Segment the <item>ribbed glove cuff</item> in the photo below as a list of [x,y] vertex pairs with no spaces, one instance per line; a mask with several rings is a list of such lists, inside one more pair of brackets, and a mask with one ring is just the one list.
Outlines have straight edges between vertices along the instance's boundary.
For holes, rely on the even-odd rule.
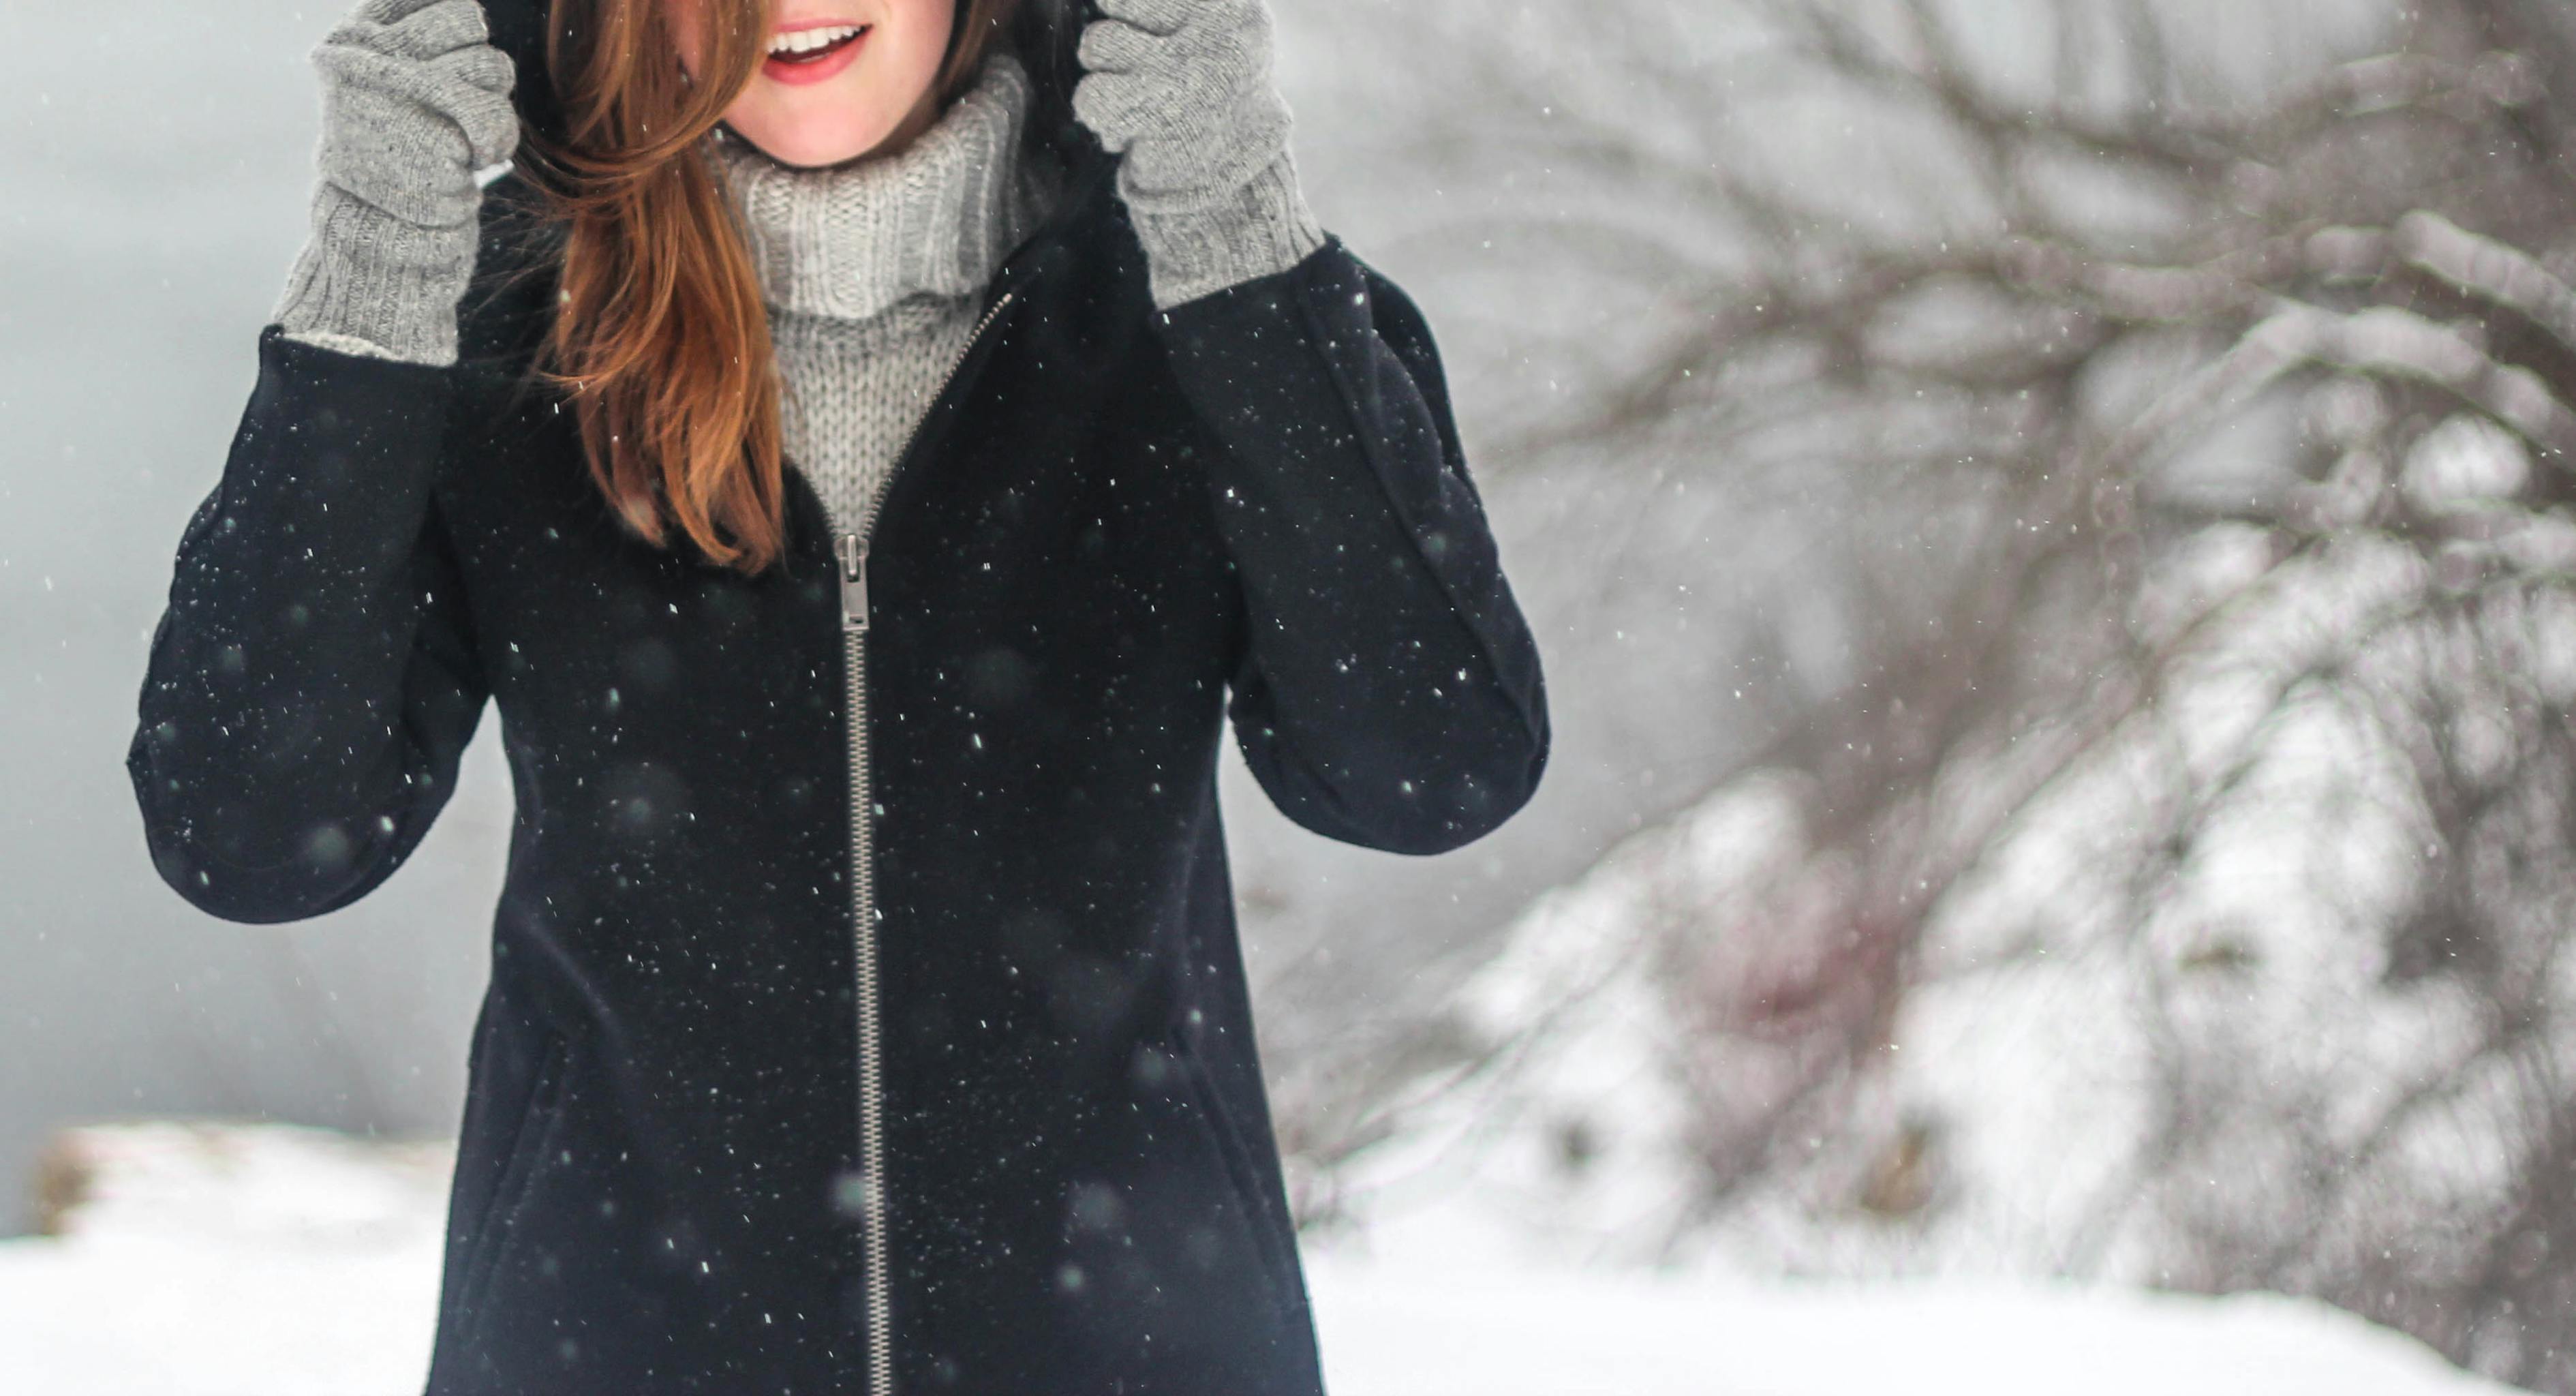
[[1162,210],[1131,195],[1128,199],[1132,222],[1148,256],[1149,287],[1157,309],[1164,309],[1295,266],[1324,244],[1325,236],[1304,198],[1290,154],[1284,150],[1248,182],[1217,202],[1195,207]]
[[355,347],[334,340],[354,340],[382,349],[381,357],[434,366],[452,365],[458,357],[457,307],[470,281],[476,253],[476,224],[432,229],[405,222],[326,183],[316,193],[312,232],[289,277],[286,290],[272,318],[292,337],[345,350]]

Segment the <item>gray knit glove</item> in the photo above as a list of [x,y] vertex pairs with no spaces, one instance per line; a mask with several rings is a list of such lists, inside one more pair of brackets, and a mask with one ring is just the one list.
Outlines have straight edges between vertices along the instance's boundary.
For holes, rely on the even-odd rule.
[[1293,266],[1323,244],[1324,236],[1303,198],[1288,149],[1292,117],[1273,80],[1273,20],[1264,0],[1097,0],[1103,17],[1085,28],[1077,53],[1086,72],[1073,93],[1074,114],[1113,152],[1124,152],[1117,183],[1148,256],[1149,280],[1156,305],[1165,308]]
[[456,310],[474,269],[481,195],[473,172],[508,159],[517,144],[519,126],[509,99],[515,76],[511,61],[491,45],[479,0],[365,0],[312,54],[324,88],[324,114],[311,233],[273,318],[292,337],[345,351],[432,365],[452,364],[457,358]]

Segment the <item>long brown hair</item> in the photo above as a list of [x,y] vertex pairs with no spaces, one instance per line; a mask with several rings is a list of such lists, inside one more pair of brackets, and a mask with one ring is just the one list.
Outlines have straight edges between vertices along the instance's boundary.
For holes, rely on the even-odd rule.
[[[729,197],[700,146],[764,62],[772,0],[701,0],[703,80],[690,83],[677,61],[671,0],[553,0],[546,63],[565,118],[562,137],[530,138],[535,180],[563,230],[559,296],[541,370],[573,403],[592,479],[627,526],[651,545],[669,548],[676,532],[710,562],[756,576],[777,561],[785,548],[785,502],[778,380],[760,283]],[[1020,0],[959,0],[955,34],[937,82],[944,103],[969,82],[993,38],[1007,30]]]

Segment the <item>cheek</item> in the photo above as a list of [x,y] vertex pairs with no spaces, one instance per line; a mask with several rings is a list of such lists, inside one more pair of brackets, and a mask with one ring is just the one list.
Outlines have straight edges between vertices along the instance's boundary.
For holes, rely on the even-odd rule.
[[936,29],[943,39],[954,26],[959,6],[955,0],[886,0],[886,8],[898,16],[909,27],[924,30]]
[[909,67],[935,70],[944,56],[955,26],[957,6],[954,0],[889,0],[888,6],[903,37]]
[[699,76],[703,60],[702,47],[704,0],[666,0],[663,17],[683,70],[693,80]]

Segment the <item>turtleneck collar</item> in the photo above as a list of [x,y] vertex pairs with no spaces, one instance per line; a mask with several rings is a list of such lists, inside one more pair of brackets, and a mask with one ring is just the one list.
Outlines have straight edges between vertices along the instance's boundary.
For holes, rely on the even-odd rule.
[[1036,189],[1021,167],[1021,135],[1030,104],[1030,80],[1014,57],[998,52],[986,60],[973,86],[954,100],[939,120],[901,153],[813,171],[782,165],[722,127],[709,138],[709,151],[741,215],[766,302],[776,309],[839,319],[868,320],[911,296],[961,297],[979,291],[1040,219]]

